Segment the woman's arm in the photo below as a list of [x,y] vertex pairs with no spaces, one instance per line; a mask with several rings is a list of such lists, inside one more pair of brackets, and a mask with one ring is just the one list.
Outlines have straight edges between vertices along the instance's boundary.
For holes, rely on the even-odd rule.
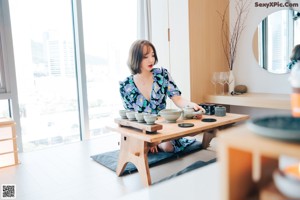
[[188,107],[186,106],[194,108],[194,110],[202,110],[204,113],[205,111],[206,110],[197,104],[193,102],[189,101],[185,99],[181,96],[173,96],[171,99],[177,107],[181,108]]

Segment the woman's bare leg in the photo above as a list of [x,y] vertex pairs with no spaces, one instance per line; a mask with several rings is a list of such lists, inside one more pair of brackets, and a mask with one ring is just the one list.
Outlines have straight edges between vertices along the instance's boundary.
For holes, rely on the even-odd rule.
[[165,152],[174,152],[174,148],[171,142],[172,141],[168,141],[166,142],[160,143],[158,146],[160,150],[161,150]]

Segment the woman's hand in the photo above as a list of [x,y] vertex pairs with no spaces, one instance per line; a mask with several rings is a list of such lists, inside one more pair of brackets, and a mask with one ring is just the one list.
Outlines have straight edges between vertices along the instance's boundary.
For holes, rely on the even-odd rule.
[[185,99],[180,96],[174,96],[171,98],[173,102],[174,102],[177,107],[182,108],[186,107],[187,106],[191,107],[196,111],[200,110],[204,113],[206,112],[204,108],[203,108],[197,104],[193,102],[191,102]]
[[206,112],[204,108],[193,102],[191,102],[191,107],[192,105],[193,109],[197,111],[200,110],[204,113]]

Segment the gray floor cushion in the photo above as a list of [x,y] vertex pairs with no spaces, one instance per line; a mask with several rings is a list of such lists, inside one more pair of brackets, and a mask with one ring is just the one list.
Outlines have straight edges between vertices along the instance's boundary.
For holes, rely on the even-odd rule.
[[[194,143],[187,147],[182,152],[178,153],[171,153],[159,152],[155,154],[149,153],[148,154],[148,159],[149,167],[155,166],[161,164],[188,154],[202,149],[202,145],[199,141],[195,141]],[[96,155],[91,156],[92,159],[98,163],[110,169],[111,170],[116,171],[117,165],[118,160],[119,150],[114,150],[116,151],[112,151]],[[129,174],[137,171],[136,167],[131,163],[128,163],[122,175]]]
[[209,164],[213,163],[217,161],[216,157],[215,159],[210,160],[206,162],[202,161],[198,161],[190,165],[184,169],[170,176],[160,180],[161,181],[159,181],[153,184],[156,184],[170,179],[183,174],[191,171],[205,166]]

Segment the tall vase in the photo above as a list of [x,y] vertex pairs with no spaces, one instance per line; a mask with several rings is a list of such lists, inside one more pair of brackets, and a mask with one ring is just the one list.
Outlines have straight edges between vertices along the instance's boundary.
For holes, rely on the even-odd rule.
[[229,71],[229,76],[228,89],[228,93],[231,94],[234,90],[235,84],[235,80],[234,75],[232,70]]

